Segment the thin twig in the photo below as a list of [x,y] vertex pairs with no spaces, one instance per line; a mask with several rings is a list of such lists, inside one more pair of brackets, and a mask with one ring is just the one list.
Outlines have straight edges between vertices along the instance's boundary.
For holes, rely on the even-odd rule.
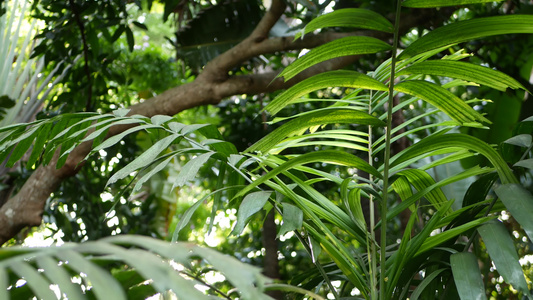
[[85,64],[84,65],[84,69],[88,82],[88,94],[86,104],[86,111],[91,111],[92,105],[92,86],[91,75],[89,67],[89,59],[88,46],[86,38],[85,27],[82,21],[78,10],[73,0],[69,0],[70,5],[75,19],[78,26],[80,30],[83,46],[84,60]]

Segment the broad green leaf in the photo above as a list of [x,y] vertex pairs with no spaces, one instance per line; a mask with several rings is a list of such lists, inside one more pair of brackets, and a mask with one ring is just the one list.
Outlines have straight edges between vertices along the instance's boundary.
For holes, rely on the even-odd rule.
[[249,218],[263,208],[272,193],[271,191],[259,191],[248,194],[243,200],[238,210],[237,215],[237,221],[231,233],[235,235],[240,235],[246,225]]
[[456,286],[461,299],[462,300],[482,300],[486,299],[485,289],[478,263],[478,259],[473,253],[466,252],[452,254],[450,257],[450,262],[453,275]]
[[409,147],[395,156],[394,160],[391,164],[391,167],[405,161],[433,151],[450,147],[456,148],[457,147],[474,151],[479,153],[486,157],[493,165],[496,169],[503,183],[517,183],[517,180],[510,169],[507,164],[495,150],[483,141],[471,136],[463,134],[454,134],[435,135],[430,136]]
[[40,273],[28,263],[23,261],[17,261],[10,265],[11,270],[21,277],[25,279],[32,290],[39,299],[50,300],[56,300],[57,298],[50,288],[51,282],[45,279],[43,275]]
[[130,109],[122,108],[118,108],[120,109],[117,109],[113,111],[112,110],[113,115],[115,115],[117,117],[124,117],[129,113]]
[[171,122],[167,124],[167,125],[171,131],[176,132],[174,133],[179,133],[182,128],[185,127],[185,124],[180,123],[176,122]]
[[215,152],[208,152],[197,156],[192,159],[185,164],[180,171],[172,187],[180,187],[195,177],[199,170],[206,162]]
[[518,146],[521,147],[527,147],[531,146],[532,142],[532,136],[529,134],[521,134],[514,136],[504,141],[504,143],[505,143]]
[[63,267],[58,265],[58,260],[53,259],[49,256],[39,256],[35,258],[39,267],[39,268],[44,270],[44,275],[52,282],[58,285],[61,292],[66,294],[69,299],[77,300],[78,299],[86,299],[82,293],[79,285],[73,284],[71,280],[71,276]]
[[533,158],[529,158],[531,159],[527,159],[519,161],[512,166],[514,166],[525,167],[523,168],[533,169]]
[[330,109],[324,110],[303,115],[286,123],[269,134],[265,137],[244,151],[247,152],[259,151],[265,153],[274,147],[285,138],[295,135],[305,129],[315,126],[329,124],[355,124],[366,125],[385,126],[384,122],[364,112],[346,108],[334,108]]
[[520,88],[526,90],[520,83],[511,77],[501,72],[490,68],[459,61],[447,60],[429,60],[427,61],[419,62],[401,70],[397,75],[417,74],[421,74],[446,77],[461,79],[467,81],[473,82],[493,88],[504,92],[508,87],[514,89]]
[[191,125],[187,125],[182,128],[181,131],[182,134],[187,134],[189,133],[209,126],[209,124],[193,124]]
[[9,276],[4,268],[0,268],[0,299],[10,299],[8,290],[9,284]]
[[315,48],[310,51],[285,68],[277,77],[284,77],[285,81],[288,81],[299,73],[308,68],[321,62],[334,58],[353,55],[370,54],[390,50],[391,46],[384,42],[375,38],[362,36],[354,36],[338,39]]
[[374,90],[387,91],[388,89],[386,85],[368,76],[354,71],[338,70],[319,74],[305,80],[293,86],[277,97],[265,107],[265,110],[269,112],[273,115],[277,114],[283,108],[299,99],[302,96],[314,91],[330,87],[346,87],[367,89]]
[[513,286],[517,290],[524,292],[525,294],[529,294],[528,286],[525,280],[524,274],[515,248],[513,240],[502,223],[498,221],[493,221],[478,228],[479,233],[496,268],[505,281]]
[[118,180],[124,178],[128,176],[133,172],[141,168],[143,168],[151,164],[159,155],[163,151],[169,147],[174,141],[176,139],[182,135],[174,134],[162,139],[158,141],[148,149],[123,168],[118,171],[110,177],[105,186],[112,184]]
[[507,34],[526,33],[533,33],[533,15],[507,15],[505,16],[497,16],[473,19],[469,20],[456,22],[436,29],[430,32],[414,42],[410,45],[399,55],[398,59],[404,59],[435,49],[447,46],[451,46],[460,43],[488,36]]
[[340,9],[324,15],[322,15],[312,20],[307,24],[302,32],[298,32],[295,36],[295,40],[305,35],[318,29],[334,27],[345,27],[367,29],[393,33],[393,25],[385,18],[379,14],[370,10],[354,8],[348,8],[346,9]]
[[156,115],[152,117],[151,116],[151,120],[152,124],[157,125],[161,125],[173,119],[171,116],[165,115]]
[[504,184],[495,189],[496,193],[506,207],[514,218],[522,227],[532,242],[533,240],[533,219],[532,215],[533,211],[533,195],[527,190],[519,184]]
[[[446,6],[454,6],[474,4],[492,2],[498,2],[504,0],[407,0],[402,3],[402,6],[406,7],[421,8],[443,7]],[[475,298],[470,298],[473,299]]]
[[463,198],[462,207],[466,207],[482,201],[486,198],[494,183],[498,177],[497,173],[492,172],[481,176],[474,182],[469,186]]
[[287,203],[283,203],[283,222],[278,234],[278,237],[290,231],[302,229],[303,219],[303,212],[297,207],[291,204]]
[[395,85],[394,90],[417,97],[433,105],[441,110],[451,118],[463,124],[475,123],[481,121],[481,122],[492,123],[459,98],[452,93],[436,84],[420,80],[407,80],[399,83]]

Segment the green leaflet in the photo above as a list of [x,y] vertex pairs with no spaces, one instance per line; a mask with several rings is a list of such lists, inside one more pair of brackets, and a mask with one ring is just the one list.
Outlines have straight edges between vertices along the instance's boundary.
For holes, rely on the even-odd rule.
[[327,124],[357,124],[364,125],[385,126],[384,122],[364,112],[359,111],[347,108],[331,108],[303,115],[286,123],[269,134],[244,151],[247,152],[259,151],[265,153],[274,147],[284,139],[299,133],[308,128],[315,126],[319,126]]
[[301,32],[299,32],[295,35],[295,39],[302,37],[306,34],[322,28],[335,27],[346,27],[375,30],[392,33],[393,31],[393,25],[385,18],[379,14],[370,10],[354,8],[349,8],[347,9],[340,9],[318,17],[310,21]]
[[384,42],[375,38],[362,36],[354,36],[338,39],[313,49],[285,68],[277,77],[284,77],[286,82],[299,73],[308,68],[319,63],[330,59],[344,56],[366,54],[370,54],[388,50],[390,50],[391,46]]
[[531,146],[533,139],[533,137],[529,134],[519,134],[517,135],[512,137],[504,141],[504,143],[505,143],[521,147],[526,147],[526,148]]
[[477,112],[462,100],[452,93],[436,84],[421,80],[407,80],[399,83],[395,85],[395,90],[407,94],[417,97],[433,105],[441,110],[451,118],[463,124],[471,124],[480,121],[488,123],[492,123],[490,121]]
[[303,213],[301,209],[291,204],[287,203],[282,203],[283,207],[283,222],[276,237],[278,237],[290,231],[297,230],[301,229],[303,225]]
[[[502,0],[407,0],[402,3],[402,6],[406,7],[421,8],[441,7],[448,6],[453,6],[473,4],[482,3],[504,1]],[[474,299],[473,297],[469,299]]]
[[446,46],[451,46],[455,44],[472,40],[488,36],[519,33],[533,33],[533,15],[508,15],[504,16],[497,16],[461,21],[438,28],[419,39],[414,42],[409,46],[399,55],[398,59],[404,59],[410,57],[435,49]]
[[418,74],[433,75],[460,79],[473,82],[493,88],[501,91],[505,91],[509,87],[513,89],[519,88],[525,90],[527,89],[513,78],[499,71],[490,68],[459,61],[447,60],[430,60],[414,64],[398,72],[397,75]]
[[459,294],[462,300],[482,300],[486,299],[485,289],[478,263],[478,259],[474,254],[467,252],[455,253],[450,256],[450,262],[454,280]]
[[525,280],[523,271],[520,265],[518,256],[513,241],[504,225],[498,221],[493,221],[478,228],[478,231],[497,270],[506,282],[511,284],[516,289],[529,295],[528,286]]
[[107,186],[115,182],[120,179],[124,178],[133,172],[141,168],[143,168],[153,163],[160,153],[169,147],[173,141],[182,135],[174,134],[161,139],[123,168],[118,171],[110,177],[105,186]]
[[300,97],[314,91],[330,87],[341,87],[360,88],[374,90],[386,91],[389,89],[384,84],[370,77],[355,71],[338,70],[322,73],[307,79],[293,86],[281,94],[277,97],[264,108],[273,115],[275,115],[286,106],[292,103]]
[[391,163],[391,167],[392,167],[405,161],[435,150],[460,147],[461,148],[471,150],[479,153],[486,157],[493,165],[497,171],[503,183],[518,183],[511,170],[506,163],[494,149],[481,140],[474,137],[463,134],[446,134],[442,135],[430,136],[413,145],[396,155]]
[[195,177],[199,170],[215,152],[208,152],[199,155],[195,157],[189,161],[184,165],[176,178],[172,188],[176,187],[180,187]]
[[243,200],[238,210],[237,221],[232,231],[232,235],[240,235],[245,227],[249,218],[263,208],[273,191],[259,191],[252,193],[248,194]]
[[533,211],[533,197],[530,192],[520,185],[518,184],[504,184],[495,189],[496,193],[506,207],[515,219],[522,227],[532,242],[533,240],[533,219],[531,215]]
[[514,164],[513,166],[517,166],[526,168],[531,169],[533,169],[533,159],[524,159]]
[[366,172],[379,178],[383,177],[377,170],[362,159],[354,155],[345,152],[332,150],[323,150],[314,152],[307,153],[294,158],[286,162],[275,168],[266,174],[260,177],[238,193],[236,197],[241,196],[252,190],[252,189],[270,179],[278,174],[290,169],[293,167],[309,163],[316,162],[328,163],[353,167]]

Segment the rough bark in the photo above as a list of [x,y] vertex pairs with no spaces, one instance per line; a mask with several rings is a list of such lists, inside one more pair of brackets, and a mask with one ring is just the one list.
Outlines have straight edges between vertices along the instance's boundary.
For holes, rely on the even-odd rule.
[[[274,0],[270,9],[265,15],[251,35],[233,48],[222,54],[207,64],[202,72],[194,82],[175,87],[141,103],[131,106],[130,114],[138,114],[150,117],[158,114],[167,115],[174,115],[184,110],[204,105],[214,105],[219,103],[223,98],[238,94],[254,94],[274,91],[288,87],[299,81],[318,73],[343,67],[357,59],[359,57],[346,57],[327,61],[305,71],[290,81],[284,82],[280,79],[274,80],[276,74],[271,73],[242,76],[229,76],[228,71],[246,61],[258,55],[307,48],[312,48],[327,42],[349,35],[371,35],[385,40],[391,37],[385,34],[373,32],[341,33],[326,33],[314,35],[308,35],[302,40],[293,43],[293,37],[284,37],[268,38],[269,31],[285,10],[285,5],[282,0]],[[65,165],[59,169],[55,169],[55,159],[47,166],[40,166],[30,177],[18,193],[6,201],[0,210],[0,244],[4,243],[14,236],[23,228],[29,226],[37,226],[41,224],[43,210],[46,201],[64,179],[75,174],[81,166],[79,162],[90,152],[91,143],[86,143],[79,146],[71,152]],[[420,10],[413,18],[405,20],[402,24],[401,32],[435,19],[432,11]],[[109,136],[120,133],[129,127],[117,126],[110,129]]]

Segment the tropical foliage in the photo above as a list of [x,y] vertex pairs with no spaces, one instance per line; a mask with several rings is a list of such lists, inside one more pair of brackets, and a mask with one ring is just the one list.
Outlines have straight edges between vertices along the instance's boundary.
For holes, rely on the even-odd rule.
[[[26,123],[1,127],[1,157],[10,168],[28,152],[27,166],[54,164],[58,169],[66,163],[70,153],[80,145],[90,145],[90,155],[111,149],[129,136],[142,131],[153,140],[152,144],[108,178],[106,186],[129,180],[115,196],[114,203],[140,191],[149,180],[176,162],[186,160],[173,180],[171,189],[184,187],[198,176],[205,166],[216,169],[217,179],[211,192],[188,208],[173,229],[172,244],[147,237],[124,235],[54,248],[7,247],[0,252],[0,291],[3,299],[35,296],[45,299],[56,299],[55,291],[75,299],[91,298],[140,299],[156,294],[174,293],[179,299],[213,298],[200,292],[196,285],[204,285],[215,296],[231,299],[235,290],[242,299],[269,299],[264,291],[278,289],[297,299],[304,297],[346,299],[487,299],[486,274],[482,272],[477,261],[488,254],[487,262],[522,297],[533,299],[511,236],[501,219],[502,214],[510,213],[529,241],[533,240],[533,197],[525,186],[532,168],[532,116],[523,120],[519,131],[498,148],[468,133],[490,128],[492,121],[478,110],[488,99],[463,99],[451,91],[474,86],[502,91],[519,90],[530,93],[522,83],[498,70],[466,61],[469,52],[457,48],[460,43],[498,35],[533,34],[533,15],[507,15],[461,20],[437,28],[402,47],[399,32],[403,8],[428,8],[490,2],[470,0],[407,0],[396,2],[395,25],[376,12],[358,8],[340,9],[311,20],[296,36],[297,40],[319,29],[343,27],[393,33],[392,44],[370,36],[348,36],[317,47],[288,65],[278,76],[287,81],[327,60],[347,56],[374,55],[387,58],[366,74],[350,70],[329,71],[303,80],[284,91],[262,109],[274,117],[268,124],[275,129],[243,151],[226,141],[215,126],[207,124],[186,124],[176,117],[157,115],[150,118],[120,108],[110,113],[67,113]],[[286,284],[273,283],[255,268],[211,250],[189,244],[175,243],[197,210],[212,201],[211,221],[222,207],[238,207],[232,235],[240,236],[252,218],[263,210],[273,211],[283,219],[277,236],[293,233],[311,258],[314,267],[293,278]],[[219,290],[191,272],[206,261],[223,275],[235,289],[227,292]],[[449,198],[442,190],[468,178],[471,182],[462,200]],[[432,176],[435,168],[468,165],[459,172],[438,179]],[[341,97],[317,98],[319,91],[333,87],[344,89]],[[402,137],[410,137],[415,143],[397,152],[392,150]],[[401,111],[420,112],[401,122],[393,122]],[[323,192],[323,185],[332,186],[338,197],[328,197]],[[308,109],[294,112],[293,107],[301,104]],[[362,204],[370,202],[368,213]],[[23,277],[27,284],[17,283]]]

